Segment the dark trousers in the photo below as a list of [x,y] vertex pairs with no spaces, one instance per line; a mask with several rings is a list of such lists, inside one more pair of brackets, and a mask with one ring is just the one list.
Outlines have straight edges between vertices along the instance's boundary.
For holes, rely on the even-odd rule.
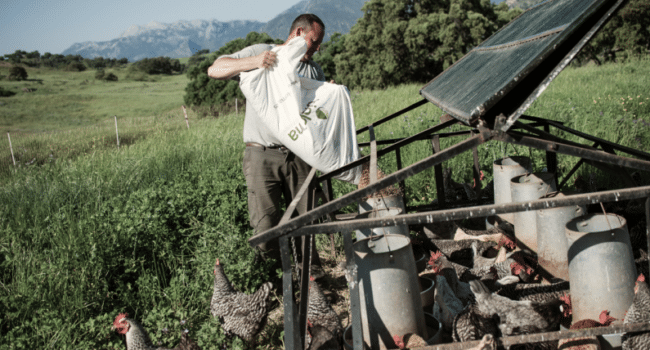
[[[248,203],[250,223],[256,234],[277,226],[283,214],[282,208],[289,205],[304,183],[312,168],[297,156],[286,149],[271,148],[252,146],[247,146],[244,153],[243,170],[246,179],[248,190]],[[264,257],[275,259],[279,268],[280,260],[279,240],[275,239],[266,243],[261,244],[257,247],[262,251]],[[308,196],[304,195],[296,208],[298,214],[306,213],[308,205]],[[315,247],[315,240],[312,240],[313,263],[320,264]],[[301,240],[297,240],[298,250],[302,248]]]

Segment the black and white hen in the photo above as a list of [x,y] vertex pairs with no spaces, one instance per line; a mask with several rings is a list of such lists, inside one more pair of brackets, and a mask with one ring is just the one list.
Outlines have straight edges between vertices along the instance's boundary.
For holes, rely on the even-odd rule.
[[[624,324],[644,322],[650,322],[650,290],[642,273],[637,280],[635,286],[635,296],[632,304],[625,315]],[[650,332],[642,332],[640,333],[627,333],[622,336],[622,350],[650,349]]]
[[268,313],[268,308],[270,293],[273,287],[271,282],[266,282],[253,294],[248,295],[236,290],[232,285],[225,274],[222,266],[217,258],[214,269],[214,289],[210,307],[211,313],[213,317],[219,317],[221,324],[226,335],[235,335],[248,342],[253,341],[258,332],[265,326]]

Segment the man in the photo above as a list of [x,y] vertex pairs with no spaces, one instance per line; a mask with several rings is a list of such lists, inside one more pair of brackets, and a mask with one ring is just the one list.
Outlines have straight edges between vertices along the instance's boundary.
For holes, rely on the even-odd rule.
[[[263,126],[262,120],[263,116],[257,114],[248,99],[243,131],[243,136],[246,147],[243,162],[243,167],[248,189],[248,202],[251,225],[256,233],[263,232],[277,225],[282,217],[282,196],[287,207],[302,186],[311,169],[309,165],[286,148]],[[208,69],[208,76],[215,79],[229,79],[238,77],[239,73],[257,69],[268,69],[276,63],[276,54],[270,50],[276,45],[264,44],[255,44],[233,54],[219,57]],[[324,34],[325,27],[321,19],[312,14],[304,14],[297,17],[292,23],[289,35],[285,43],[296,37],[304,37],[308,50],[298,66],[298,74],[304,77],[324,81],[325,77],[321,67],[311,59],[314,53],[319,50]],[[277,239],[258,246],[266,259],[271,258],[275,260],[274,270],[281,267],[279,245]],[[311,275],[322,276],[322,269],[315,248],[313,251],[315,265]],[[307,211],[307,195],[303,197],[296,209],[300,215]]]

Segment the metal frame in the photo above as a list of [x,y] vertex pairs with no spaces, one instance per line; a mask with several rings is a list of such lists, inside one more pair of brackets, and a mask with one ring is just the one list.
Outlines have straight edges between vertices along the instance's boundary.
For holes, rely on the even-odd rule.
[[[584,22],[579,29],[551,53],[510,92],[494,105],[466,131],[447,133],[440,132],[459,121],[447,116],[446,121],[406,138],[390,140],[376,140],[373,128],[427,103],[424,99],[358,130],[357,134],[368,131],[371,142],[359,146],[370,146],[370,154],[335,171],[317,176],[315,169],[311,171],[304,185],[295,197],[277,226],[250,238],[248,243],[252,246],[279,238],[282,258],[285,332],[285,348],[303,350],[306,327],[307,298],[301,298],[300,305],[295,305],[290,253],[288,239],[293,236],[305,236],[310,238],[303,246],[303,271],[309,271],[309,243],[315,234],[328,234],[343,232],[347,272],[353,281],[349,283],[353,345],[354,350],[363,350],[357,270],[352,249],[351,231],[356,229],[403,224],[421,224],[572,205],[582,205],[623,200],[646,198],[646,219],[650,233],[650,186],[636,186],[624,167],[650,172],[650,154],[601,139],[569,128],[558,122],[522,114],[526,110],[615,12],[625,0],[611,0],[593,16]],[[491,140],[519,145],[545,151],[547,168],[557,176],[557,154],[579,157],[580,161],[564,177],[558,188],[562,188],[582,164],[588,163],[606,171],[615,171],[629,188],[537,200],[526,203],[491,204],[479,198],[477,202],[459,203],[465,207],[453,208],[459,204],[447,202],[442,184],[442,163],[472,149],[474,159],[473,170],[475,181],[480,185],[477,147]],[[438,200],[436,204],[406,208],[413,213],[381,218],[359,218],[355,215],[336,215],[341,208],[357,202],[387,186],[398,184],[404,189],[404,180],[434,166]],[[628,331],[650,331],[650,322],[576,331],[564,331],[498,338],[498,343],[502,346],[601,334],[616,334]],[[369,161],[371,172],[370,185],[333,199],[331,180],[334,176]],[[402,168],[400,148],[418,141],[431,141],[433,154],[409,166]],[[376,179],[377,159],[394,151],[399,170],[381,179]],[[590,146],[570,141],[553,135],[550,128],[557,129],[594,143]],[[304,195],[311,196],[312,209],[292,219],[297,204]],[[479,344],[475,341],[423,347],[422,349],[460,349]],[[466,139],[444,150],[440,149],[440,138],[467,135]],[[300,277],[301,297],[308,294],[308,273]],[[322,205],[316,207],[314,199],[321,188],[324,200]],[[619,156],[616,152],[624,153],[637,158]],[[650,234],[647,245],[650,251]],[[378,145],[388,145],[381,150]]]
[[[454,120],[444,122],[410,137],[398,140],[378,151],[376,145],[387,143],[375,140],[371,132],[371,154],[330,173],[316,177],[316,171],[312,170],[305,184],[287,210],[279,225],[250,238],[249,242],[252,246],[280,237],[284,275],[284,296],[293,296],[288,237],[304,236],[311,237],[316,234],[329,234],[343,232],[347,269],[354,282],[350,284],[350,294],[352,329],[355,350],[362,349],[361,323],[358,285],[356,281],[356,265],[353,258],[351,231],[356,229],[389,226],[400,224],[413,225],[456,220],[473,217],[485,217],[499,214],[558,207],[647,198],[646,210],[650,212],[650,186],[644,186],[537,200],[526,203],[488,204],[481,205],[480,200],[473,205],[459,208],[450,208],[444,200],[444,190],[438,189],[439,200],[436,206],[431,205],[409,208],[417,212],[394,217],[372,218],[359,218],[355,215],[335,215],[338,210],[358,201],[382,188],[402,182],[407,178],[431,167],[435,168],[436,184],[440,183],[443,162],[467,151],[476,151],[477,147],[492,140],[524,146],[545,151],[548,168],[554,171],[558,153],[582,159],[564,178],[562,184],[566,182],[580,165],[586,162],[627,176],[622,167],[646,171],[650,171],[650,154],[576,131],[557,122],[525,115],[520,119],[531,122],[527,124],[517,121],[507,132],[499,131],[498,127],[505,117],[497,118],[494,129],[489,129],[482,125],[468,131],[449,133],[435,133],[458,122]],[[376,164],[377,158],[394,151],[397,157],[400,148],[412,143],[430,140],[433,144],[433,155],[402,169],[399,163],[397,171],[367,186],[334,199],[331,188],[331,178],[339,173],[366,162]],[[285,345],[287,349],[303,349],[306,324],[306,298],[297,306],[292,297],[285,297]],[[312,195],[323,184],[326,202],[297,217],[290,219],[300,198],[304,195]],[[594,143],[592,147],[557,137],[550,133],[551,127]],[[443,150],[439,149],[439,138],[466,135],[466,139]],[[576,333],[554,332],[549,334],[557,339],[575,337]],[[539,334],[519,336],[521,343],[534,341]],[[301,295],[306,295],[307,276],[301,276]],[[445,344],[425,349],[454,349],[455,344]],[[617,155],[616,152],[626,153],[639,159]],[[500,339],[505,344],[518,344],[509,342],[510,337]],[[309,254],[309,250],[305,248],[303,254]],[[459,344],[468,346],[472,342]],[[309,260],[303,258],[303,265]],[[309,271],[305,265],[302,271]],[[397,112],[392,118],[401,115]],[[367,130],[373,130],[372,124]],[[611,331],[602,334],[615,333]]]

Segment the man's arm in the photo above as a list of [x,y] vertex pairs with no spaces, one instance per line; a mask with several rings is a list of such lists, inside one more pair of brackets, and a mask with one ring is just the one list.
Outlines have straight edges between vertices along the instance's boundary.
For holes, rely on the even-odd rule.
[[259,68],[268,68],[274,65],[276,61],[276,53],[272,51],[266,51],[258,55],[238,59],[236,58],[224,57],[216,59],[212,65],[208,69],[208,76],[212,78],[222,80],[229,79],[240,74],[242,72],[248,71]]

